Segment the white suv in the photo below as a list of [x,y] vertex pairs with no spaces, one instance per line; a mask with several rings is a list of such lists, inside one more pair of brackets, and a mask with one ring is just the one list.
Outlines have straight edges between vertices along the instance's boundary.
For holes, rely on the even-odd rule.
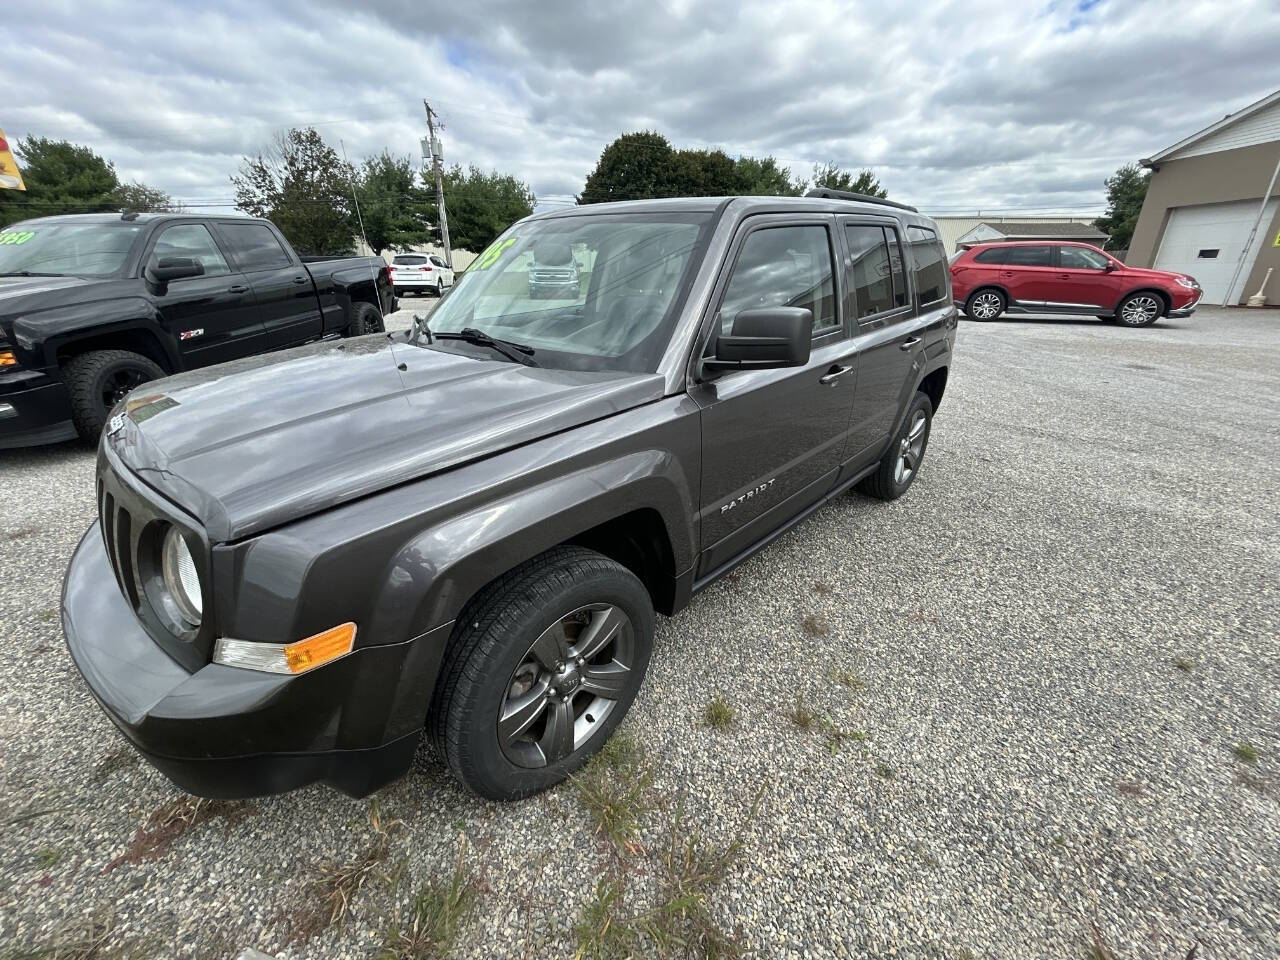
[[411,292],[432,293],[439,296],[454,283],[454,273],[440,256],[429,254],[396,254],[389,268],[396,296],[404,296]]

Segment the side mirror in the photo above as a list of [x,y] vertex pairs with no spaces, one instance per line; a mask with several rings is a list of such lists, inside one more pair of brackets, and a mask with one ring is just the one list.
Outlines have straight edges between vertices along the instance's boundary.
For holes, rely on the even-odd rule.
[[1109,259],[1108,259],[1104,268],[1104,272],[1112,272],[1116,270],[1117,266],[1115,262]]
[[720,335],[715,342],[715,354],[703,360],[704,369],[762,369],[801,366],[807,363],[810,357],[813,322],[812,311],[804,308],[788,307],[765,307],[741,311],[734,319],[731,335]]
[[201,263],[193,258],[177,257],[166,257],[160,259],[153,265],[148,265],[145,271],[146,278],[155,284],[163,284],[176,280],[204,275],[204,269]]

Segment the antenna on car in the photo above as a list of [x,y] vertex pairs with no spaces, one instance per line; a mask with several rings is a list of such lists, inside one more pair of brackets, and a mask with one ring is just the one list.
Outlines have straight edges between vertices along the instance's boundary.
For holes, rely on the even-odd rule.
[[912,206],[883,198],[846,191],[835,190],[830,188],[818,187],[809,190],[804,196],[812,198],[838,199],[883,205],[918,213],[918,209]]

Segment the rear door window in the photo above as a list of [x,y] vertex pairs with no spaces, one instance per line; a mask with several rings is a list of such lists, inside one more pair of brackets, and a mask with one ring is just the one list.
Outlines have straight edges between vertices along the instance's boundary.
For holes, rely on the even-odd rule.
[[[848,280],[855,297],[856,318],[860,321],[894,309],[898,302],[895,296],[895,267],[886,238],[886,230],[882,225],[849,223],[846,227],[846,238],[849,248]],[[895,242],[896,266],[900,285],[906,283],[902,267],[902,256],[896,230],[888,230]],[[904,287],[901,303],[906,303]]]
[[1005,258],[1002,263],[1012,266],[1039,267],[1051,267],[1052,249],[1049,245],[1041,246],[1030,246],[1005,247]]
[[290,266],[292,261],[272,231],[261,223],[218,223],[218,231],[227,245],[231,255],[241,270],[248,272],[279,268]]

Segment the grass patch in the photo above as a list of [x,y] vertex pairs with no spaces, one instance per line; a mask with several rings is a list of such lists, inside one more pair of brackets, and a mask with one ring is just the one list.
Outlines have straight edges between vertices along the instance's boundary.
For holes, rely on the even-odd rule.
[[62,860],[65,854],[62,850],[55,848],[44,848],[36,852],[35,858],[38,865],[45,870],[49,870]]
[[138,960],[156,955],[156,948],[141,941],[122,941],[119,922],[110,908],[97,910],[91,919],[56,932],[48,942],[38,946],[4,947],[0,956],[5,960]]
[[810,637],[822,637],[827,636],[830,632],[830,627],[824,618],[815,614],[809,613],[802,618],[801,625],[803,632]]
[[721,730],[727,729],[733,722],[735,715],[735,709],[717,694],[708,705],[704,712],[704,721],[706,725],[714,729]]
[[855,672],[848,670],[835,670],[830,675],[833,680],[842,686],[852,690],[859,691],[865,689],[866,684],[860,676]]
[[877,761],[875,768],[876,775],[884,779],[896,779],[896,772],[891,765],[884,761]]
[[59,615],[59,611],[55,608],[46,608],[37,614],[37,618],[44,622],[52,622],[58,619]]
[[381,822],[377,801],[373,800],[370,807],[370,817],[375,837],[371,845],[356,859],[344,864],[321,866],[318,878],[309,884],[303,900],[304,906],[289,916],[290,932],[286,944],[304,943],[335,924],[341,924],[351,912],[353,902],[368,882],[378,876],[389,855],[391,830],[401,825],[401,820],[392,821],[385,826]]
[[[600,879],[594,897],[585,905],[574,930],[579,944],[574,960],[615,960],[643,956],[671,957],[676,956],[706,957],[721,960],[743,956],[743,947],[736,936],[722,929],[711,914],[717,892],[741,851],[741,838],[725,846],[713,846],[687,824],[682,799],[677,805],[658,863],[656,896],[652,907],[627,915],[625,911],[625,878]],[[754,819],[763,788],[753,802],[750,817]]]
[[1243,762],[1251,764],[1256,764],[1259,757],[1258,751],[1254,746],[1247,742],[1242,742],[1237,743],[1232,747],[1232,751],[1236,758]]
[[818,718],[814,711],[804,704],[802,700],[797,700],[795,705],[788,715],[793,724],[802,730],[807,731],[813,728]]
[[849,730],[839,727],[827,717],[820,717],[818,724],[823,734],[829,751],[833,756],[838,754],[845,745],[850,742],[863,742],[868,738],[864,731],[857,729]]
[[254,814],[255,808],[240,801],[214,800],[185,795],[163,805],[152,813],[145,826],[139,829],[125,851],[107,864],[103,869],[104,874],[123,864],[135,865],[141,862],[165,856],[178,839],[202,824],[215,819],[221,819],[231,824]]
[[450,954],[461,927],[473,913],[480,897],[480,886],[474,871],[466,860],[466,844],[464,839],[460,841],[453,872],[447,877],[428,880],[413,897],[406,910],[402,911],[398,902],[382,948],[377,955],[377,960],[437,960]]
[[1192,661],[1184,656],[1179,656],[1172,661],[1174,666],[1179,670],[1187,673],[1192,672],[1194,665]]
[[571,781],[572,787],[593,818],[597,832],[604,835],[618,848],[634,853],[640,850],[637,839],[641,819],[653,806],[650,794],[653,775],[645,762],[640,746],[630,734],[616,730],[614,735]]

